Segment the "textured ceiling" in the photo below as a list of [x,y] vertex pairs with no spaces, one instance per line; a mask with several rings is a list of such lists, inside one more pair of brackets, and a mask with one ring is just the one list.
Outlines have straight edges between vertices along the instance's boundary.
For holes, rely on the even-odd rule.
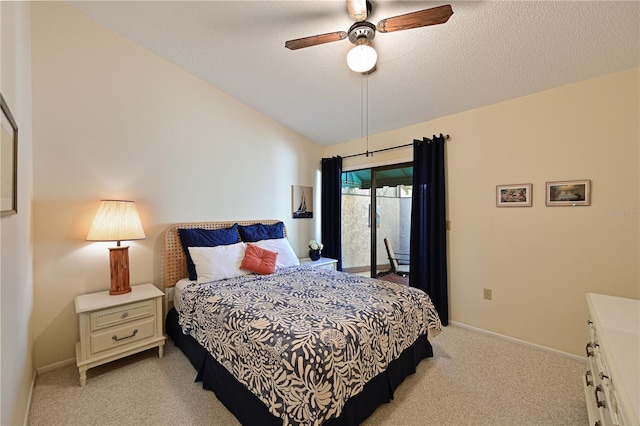
[[[375,134],[582,80],[640,66],[640,1],[504,1],[450,2],[455,13],[446,24],[377,35],[373,42],[378,54],[377,71],[367,77],[351,72],[346,65],[346,55],[352,44],[347,40],[291,51],[283,47],[286,40],[335,31],[347,31],[351,24],[344,1],[80,1],[67,4],[319,144],[328,145],[359,138],[367,131],[361,120],[363,103],[368,105],[368,134]],[[380,19],[448,3],[425,1],[378,1],[368,20],[376,24]],[[368,101],[362,90],[368,86]]]

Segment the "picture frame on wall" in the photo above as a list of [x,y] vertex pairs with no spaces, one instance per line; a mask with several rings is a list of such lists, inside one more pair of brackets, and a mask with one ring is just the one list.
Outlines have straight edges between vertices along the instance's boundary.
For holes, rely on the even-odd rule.
[[292,216],[294,219],[309,218],[313,218],[313,187],[307,186],[292,185]]
[[18,139],[18,127],[4,98],[0,92],[0,107],[1,111],[0,124],[0,216],[4,217],[10,215],[17,214],[17,169]]
[[532,206],[532,183],[525,183],[522,184],[496,185],[496,207],[528,207]]
[[556,181],[546,182],[546,206],[589,206],[591,202],[591,180],[585,179],[587,180],[578,180]]

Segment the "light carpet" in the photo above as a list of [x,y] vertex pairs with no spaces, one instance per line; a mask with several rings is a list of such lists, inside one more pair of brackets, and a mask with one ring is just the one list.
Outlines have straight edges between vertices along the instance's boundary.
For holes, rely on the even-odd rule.
[[[420,363],[415,374],[407,377],[396,391],[393,402],[381,406],[362,424],[367,426],[386,425],[587,425],[588,421],[581,381],[587,363],[549,352],[459,327],[449,325],[433,342],[435,356]],[[89,370],[87,385],[81,388],[78,384],[78,372],[73,364],[37,376],[29,419],[31,425],[239,425],[237,421],[216,398],[212,391],[203,390],[200,383],[194,383],[196,372],[181,351],[169,339],[165,347],[165,355],[161,360],[154,349]]]

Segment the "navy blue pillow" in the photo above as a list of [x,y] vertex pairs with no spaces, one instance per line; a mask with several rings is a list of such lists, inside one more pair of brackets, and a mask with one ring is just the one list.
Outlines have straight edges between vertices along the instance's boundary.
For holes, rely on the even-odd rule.
[[238,231],[243,242],[255,242],[263,240],[272,239],[284,238],[284,222],[279,222],[273,225],[257,224],[245,226],[239,225]]
[[238,224],[235,224],[231,227],[222,229],[212,230],[199,228],[189,229],[178,229],[179,234],[183,249],[185,253],[187,261],[187,267],[189,275],[189,279],[195,281],[197,277],[195,265],[189,253],[188,247],[213,247],[221,245],[227,245],[234,244],[239,242],[238,235]]

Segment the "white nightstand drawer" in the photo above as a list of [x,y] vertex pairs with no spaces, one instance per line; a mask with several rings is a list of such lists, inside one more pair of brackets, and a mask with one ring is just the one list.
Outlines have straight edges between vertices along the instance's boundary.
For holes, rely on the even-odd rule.
[[334,259],[321,257],[319,260],[314,261],[309,258],[305,258],[299,259],[301,264],[310,266],[321,269],[337,270],[337,260]]
[[323,264],[316,267],[319,269],[336,270],[336,268],[335,263],[327,263],[325,264]]
[[155,308],[155,300],[148,300],[140,302],[124,305],[91,313],[90,317],[91,325],[90,329],[92,332],[104,328],[137,319],[153,315]]
[[155,317],[150,318],[134,322],[122,327],[107,330],[103,332],[95,333],[90,336],[90,341],[91,355],[114,348],[154,336],[155,324]]

